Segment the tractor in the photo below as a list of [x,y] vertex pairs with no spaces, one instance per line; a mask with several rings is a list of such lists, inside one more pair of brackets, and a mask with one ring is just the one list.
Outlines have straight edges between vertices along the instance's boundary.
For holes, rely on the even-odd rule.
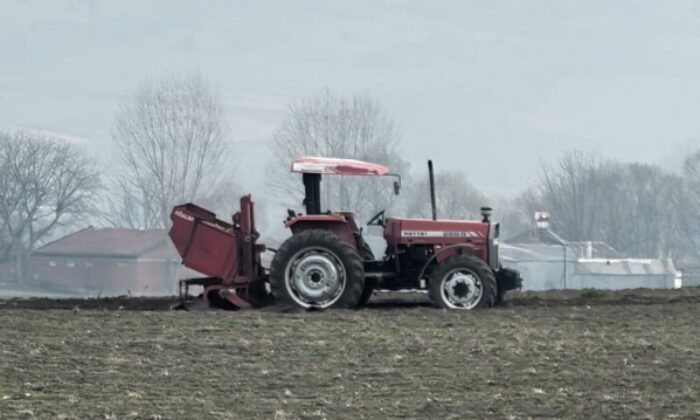
[[269,249],[257,242],[259,235],[255,228],[253,203],[249,194],[240,199],[240,211],[234,214],[230,223],[219,220],[214,213],[190,203],[174,207],[171,215],[172,225],[169,234],[185,265],[207,276],[180,281],[180,295],[184,308],[189,304],[189,287],[202,286],[202,298],[211,306],[232,309],[264,306],[273,300],[277,304],[313,309],[362,307],[376,290],[425,290],[433,304],[440,308],[466,310],[491,307],[501,302],[506,292],[522,287],[519,272],[504,268],[499,263],[499,224],[491,221],[491,208],[482,207],[480,221],[445,220],[437,218],[433,164],[428,162],[432,219],[387,217],[384,209],[367,221],[367,225],[382,228],[387,247],[381,259],[376,259],[364,238],[353,213],[323,210],[321,200],[322,175],[397,177],[393,185],[395,194],[400,194],[401,178],[382,165],[357,160],[316,157],[302,157],[293,160],[290,172],[302,174],[305,215],[289,209],[285,224],[292,234],[275,251],[268,271],[261,265],[261,254]]

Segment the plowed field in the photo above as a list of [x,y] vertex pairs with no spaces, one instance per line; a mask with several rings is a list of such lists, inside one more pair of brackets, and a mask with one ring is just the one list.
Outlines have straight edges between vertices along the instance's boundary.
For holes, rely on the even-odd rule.
[[197,312],[169,311],[172,299],[46,300],[16,300],[0,302],[0,418],[152,418],[271,418],[275,419],[398,418],[699,418],[700,410],[700,289],[684,289],[676,291],[628,291],[597,299],[583,299],[578,292],[515,294],[500,308],[467,312],[437,310],[426,305],[425,296],[378,297],[366,310],[349,311],[300,312],[269,309],[233,312]]

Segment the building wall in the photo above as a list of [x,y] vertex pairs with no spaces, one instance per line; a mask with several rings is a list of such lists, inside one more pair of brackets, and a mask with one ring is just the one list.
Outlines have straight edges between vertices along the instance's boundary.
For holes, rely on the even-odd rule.
[[178,292],[178,283],[181,264],[177,261],[139,261],[136,266],[136,277],[139,281],[137,285],[137,289],[141,295],[176,295]]
[[574,289],[582,289],[589,288],[614,290],[644,288],[674,288],[674,276],[670,275],[574,275],[569,281],[569,288]]
[[671,262],[666,260],[628,260],[613,262],[581,260],[569,250],[564,254],[565,248],[559,245],[528,244],[524,246],[504,245],[501,250],[502,264],[506,267],[520,271],[523,281],[523,290],[539,291],[544,290],[578,289],[591,288],[616,290],[621,289],[648,288],[675,288],[676,272]]
[[80,257],[55,257],[37,255],[30,257],[28,270],[30,286],[42,290],[63,292],[68,291],[87,296],[103,296],[130,295],[138,296],[159,295],[171,295],[176,293],[177,287],[177,271],[179,264],[171,261],[142,261],[135,259],[118,258]]
[[700,287],[700,272],[694,271],[692,272],[684,272],[683,275],[683,287]]
[[641,288],[673,288],[675,278],[673,274],[620,275],[598,274],[590,274],[582,275],[573,273],[577,263],[573,261],[567,263],[567,276],[564,278],[564,262],[517,262],[511,261],[502,263],[506,267],[520,271],[523,281],[523,290],[531,290],[535,291],[550,290],[596,288],[613,290]]
[[564,265],[562,262],[546,261],[541,262],[533,261],[520,262],[514,261],[503,261],[503,265],[507,268],[515,269],[519,271],[523,280],[523,290],[553,290],[566,288],[566,282],[564,276]]

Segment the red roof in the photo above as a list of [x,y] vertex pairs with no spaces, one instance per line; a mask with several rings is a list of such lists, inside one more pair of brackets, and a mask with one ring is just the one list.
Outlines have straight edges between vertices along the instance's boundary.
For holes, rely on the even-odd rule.
[[291,170],[292,172],[303,173],[328,174],[345,175],[385,175],[389,172],[389,168],[379,164],[352,159],[329,158],[321,157],[301,157],[293,160]]
[[110,228],[100,228],[88,227],[50,243],[38,249],[35,254],[39,255],[92,256],[131,258],[177,259],[179,258],[164,229],[141,230]]

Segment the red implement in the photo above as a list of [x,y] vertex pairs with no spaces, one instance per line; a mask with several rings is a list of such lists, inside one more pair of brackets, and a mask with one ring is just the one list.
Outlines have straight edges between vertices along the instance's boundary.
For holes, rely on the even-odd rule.
[[[249,287],[252,282],[265,282],[266,276],[260,264],[260,255],[266,248],[256,243],[259,235],[254,226],[253,203],[249,195],[240,199],[240,211],[234,214],[230,223],[217,219],[215,214],[191,203],[176,206],[171,213],[172,226],[169,235],[182,259],[184,265],[207,276],[200,278],[183,280],[185,295],[190,286],[200,286],[204,288],[204,296],[211,304],[226,301],[239,308],[249,307]],[[181,298],[187,298],[183,295],[181,286]],[[265,290],[259,287],[254,290]]]

